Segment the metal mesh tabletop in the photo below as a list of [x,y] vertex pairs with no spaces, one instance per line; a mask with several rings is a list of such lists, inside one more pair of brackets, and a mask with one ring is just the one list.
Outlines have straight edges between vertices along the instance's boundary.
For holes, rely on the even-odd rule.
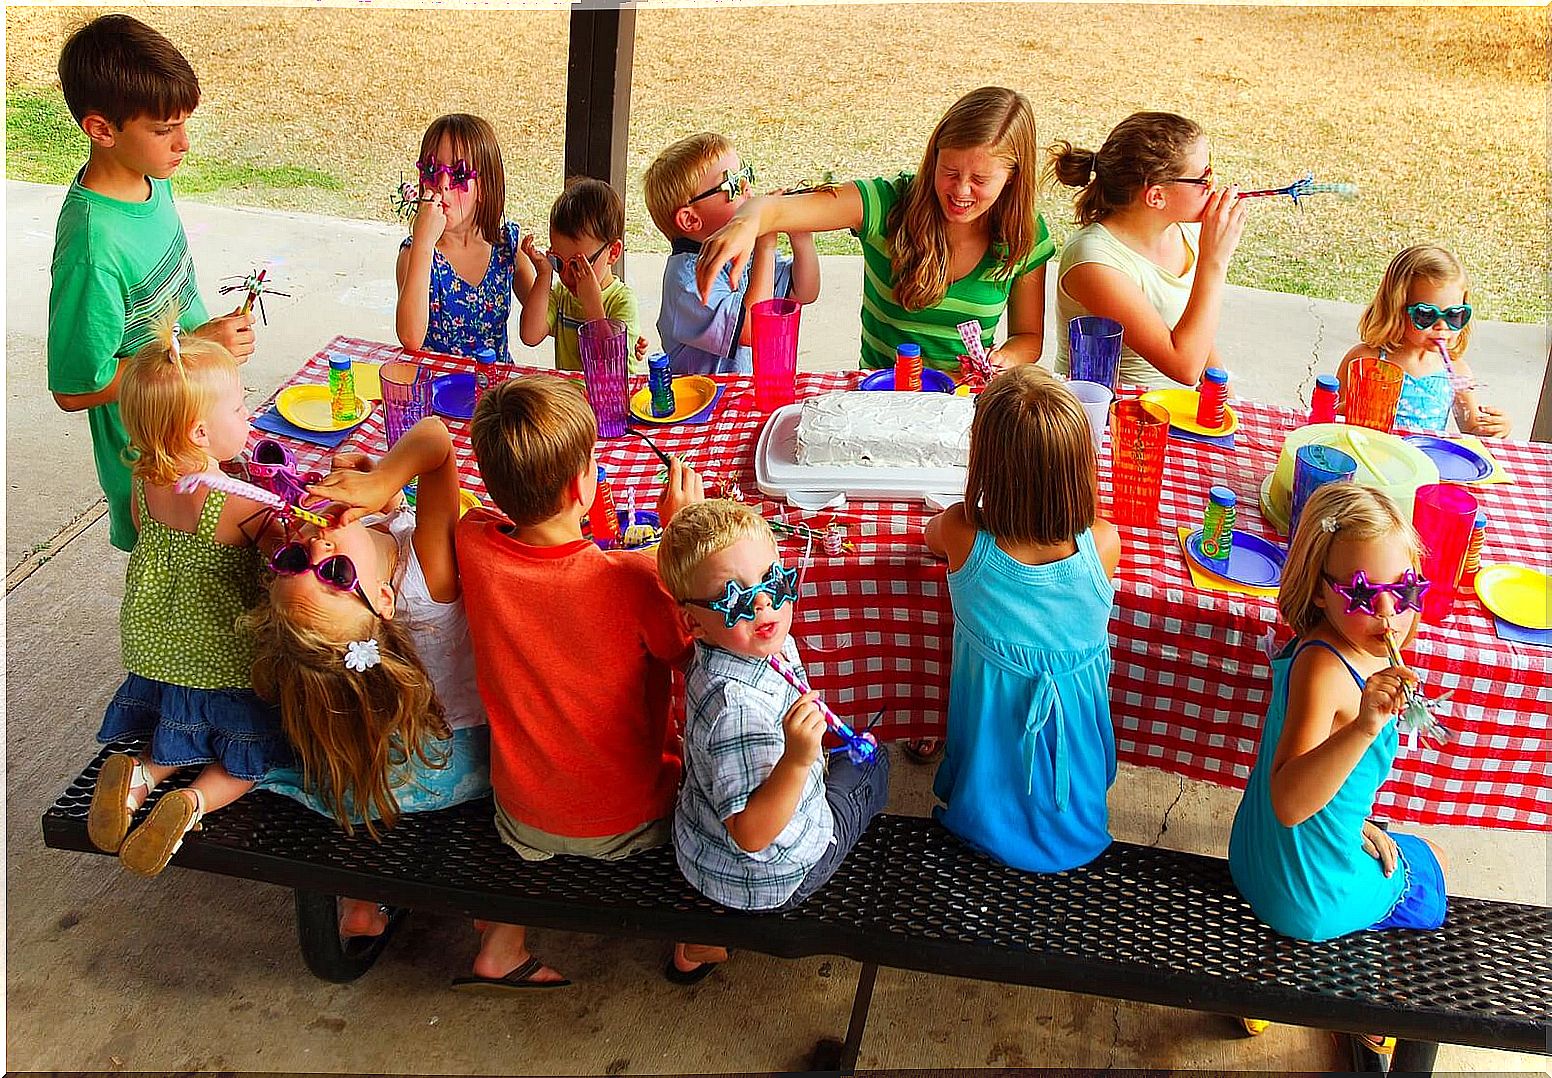
[[[696,894],[682,878],[667,847],[615,863],[564,857],[528,864],[500,842],[486,800],[442,812],[407,815],[379,841],[343,834],[333,822],[284,797],[257,792],[212,815],[174,859],[180,865],[283,885],[413,907],[572,930],[724,944],[789,957],[823,953],[899,968],[1117,997],[1349,1031],[1384,1030],[1404,1038],[1545,1052],[1552,1005],[1552,909],[1454,897],[1441,931],[1364,933],[1317,944],[1291,940],[1263,926],[1235,891],[1223,860],[1118,842],[1088,867],[1041,876],[1007,868],[969,849],[927,818],[878,817],[832,881],[799,909],[782,915],[734,913]],[[43,830],[48,846],[93,852],[84,829],[92,785],[106,753],[139,748],[122,743],[105,749],[44,815]]]

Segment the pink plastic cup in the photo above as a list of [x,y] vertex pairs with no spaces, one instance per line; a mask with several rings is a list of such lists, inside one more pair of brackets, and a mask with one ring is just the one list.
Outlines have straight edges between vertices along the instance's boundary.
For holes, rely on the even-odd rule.
[[430,412],[429,382],[420,366],[409,361],[392,361],[383,364],[380,371],[386,441],[389,448]]
[[801,304],[791,299],[769,299],[755,304],[751,309],[751,342],[756,411],[769,412],[795,401],[796,363]]
[[1157,521],[1170,414],[1160,405],[1133,399],[1117,401],[1111,408],[1111,472],[1113,519],[1115,523],[1146,527],[1154,525]]
[[606,439],[624,437],[628,423],[628,387],[627,382],[629,346],[626,322],[612,319],[600,319],[587,322],[579,329],[579,344],[587,397],[596,417],[599,437]]
[[1457,594],[1457,586],[1474,522],[1479,509],[1478,501],[1460,486],[1440,483],[1420,486],[1415,494],[1413,523],[1424,548],[1422,575],[1431,582],[1423,597],[1422,621],[1434,624],[1440,623],[1451,614]]

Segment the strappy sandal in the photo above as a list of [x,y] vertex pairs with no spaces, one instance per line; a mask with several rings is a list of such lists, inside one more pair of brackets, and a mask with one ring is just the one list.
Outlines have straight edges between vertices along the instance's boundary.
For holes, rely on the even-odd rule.
[[199,828],[204,811],[204,799],[199,790],[190,788],[191,797],[183,796],[184,790],[174,790],[163,796],[143,823],[128,835],[118,852],[121,862],[126,869],[141,876],[152,877],[159,875],[180,847],[189,832]]
[[[115,754],[107,758],[100,770],[90,803],[87,821],[88,836],[93,845],[107,853],[118,853],[129,831],[134,814],[149,795],[155,784],[139,759],[128,754]],[[145,787],[145,793],[138,800],[132,793],[138,787]]]

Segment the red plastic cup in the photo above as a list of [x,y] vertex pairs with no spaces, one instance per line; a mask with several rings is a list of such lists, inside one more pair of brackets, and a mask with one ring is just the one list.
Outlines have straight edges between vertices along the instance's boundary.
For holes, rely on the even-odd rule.
[[1392,429],[1405,374],[1397,365],[1376,358],[1365,357],[1353,361],[1348,367],[1345,400],[1345,417],[1348,424],[1359,425],[1389,433]]
[[1457,586],[1479,506],[1475,498],[1458,485],[1440,483],[1420,486],[1415,494],[1413,522],[1424,549],[1421,574],[1432,583],[1423,596],[1422,621],[1436,624],[1451,615],[1457,594]]
[[1146,527],[1154,525],[1157,521],[1169,424],[1169,412],[1159,405],[1134,399],[1117,401],[1111,408],[1111,458],[1112,518],[1115,523]]
[[756,303],[751,309],[751,338],[753,374],[755,385],[755,406],[758,411],[769,412],[795,401],[796,360],[800,317],[802,305],[794,300],[777,298]]

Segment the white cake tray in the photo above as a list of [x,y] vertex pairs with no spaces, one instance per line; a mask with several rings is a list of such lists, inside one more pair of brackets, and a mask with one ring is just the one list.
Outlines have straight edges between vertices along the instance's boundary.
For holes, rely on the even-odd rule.
[[812,502],[827,494],[843,494],[850,499],[888,501],[930,501],[941,505],[962,499],[967,480],[967,468],[900,468],[847,465],[808,466],[796,462],[797,435],[802,406],[799,402],[777,409],[767,421],[758,438],[755,457],[756,485],[765,496],[784,499],[795,492],[804,502]]

